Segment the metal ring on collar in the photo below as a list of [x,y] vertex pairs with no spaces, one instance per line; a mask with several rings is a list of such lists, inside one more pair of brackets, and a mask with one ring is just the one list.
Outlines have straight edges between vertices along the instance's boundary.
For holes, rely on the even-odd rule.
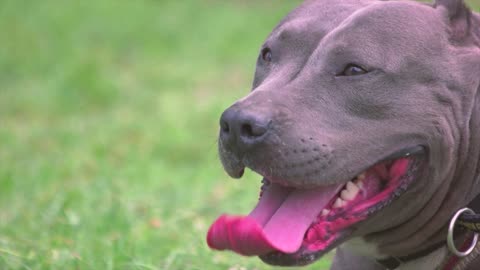
[[454,230],[456,222],[458,218],[461,214],[466,213],[475,214],[475,212],[469,208],[464,208],[457,211],[451,220],[449,225],[447,237],[447,245],[450,251],[454,254],[459,257],[465,257],[469,255],[474,249],[477,244],[479,236],[478,232],[474,234],[473,240],[469,248],[465,251],[460,251],[456,248],[453,237]]

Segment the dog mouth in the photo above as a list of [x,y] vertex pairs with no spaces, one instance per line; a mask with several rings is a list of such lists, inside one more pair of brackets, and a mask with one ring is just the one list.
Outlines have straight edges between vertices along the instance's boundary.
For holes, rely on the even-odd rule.
[[266,263],[285,266],[309,264],[348,238],[360,222],[368,218],[388,205],[395,199],[403,194],[418,175],[425,156],[424,147],[418,146],[394,154],[363,171],[347,182],[311,189],[303,189],[284,186],[264,178],[259,201],[256,207],[246,216],[221,215],[211,226],[207,235],[207,242],[210,248],[218,250],[230,250],[245,256],[259,256]]

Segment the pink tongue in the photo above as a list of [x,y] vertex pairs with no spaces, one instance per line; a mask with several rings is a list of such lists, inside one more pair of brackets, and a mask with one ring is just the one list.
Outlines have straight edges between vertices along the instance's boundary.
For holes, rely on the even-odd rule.
[[218,218],[210,228],[207,237],[207,243],[212,249],[223,250],[230,250],[246,256],[262,255],[276,250],[285,253],[295,253],[301,246],[306,231],[319,213],[336,194],[343,185],[323,187],[312,190],[306,190],[287,188],[274,184],[270,184],[263,194],[254,210],[247,216],[233,216],[223,215]]

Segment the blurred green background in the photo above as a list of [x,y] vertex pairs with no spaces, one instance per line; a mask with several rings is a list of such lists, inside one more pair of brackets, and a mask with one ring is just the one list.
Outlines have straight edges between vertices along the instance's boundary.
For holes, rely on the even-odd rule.
[[[0,5],[0,26],[2,33],[0,54],[0,269],[222,269],[235,270],[272,269],[255,258],[245,258],[227,253],[211,252],[203,241],[209,225],[221,212],[246,213],[254,206],[259,190],[259,177],[250,173],[240,181],[233,181],[224,173],[217,156],[216,143],[219,116],[228,105],[249,91],[258,49],[266,36],[278,21],[301,1],[285,0],[256,1],[252,0],[225,1],[221,0],[134,0],[75,1],[45,0],[41,1],[1,0]],[[327,269],[329,262],[327,257],[309,269]]]

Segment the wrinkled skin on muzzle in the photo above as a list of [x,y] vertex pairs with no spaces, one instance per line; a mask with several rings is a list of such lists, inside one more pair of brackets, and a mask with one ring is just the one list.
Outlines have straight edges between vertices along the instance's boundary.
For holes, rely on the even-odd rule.
[[[334,246],[359,236],[376,246],[374,254],[385,256],[403,256],[424,248],[443,239],[446,225],[453,212],[466,205],[480,192],[477,169],[480,151],[480,113],[478,93],[480,86],[480,18],[478,14],[470,12],[461,1],[439,1],[433,5],[411,2],[364,0],[317,0],[306,2],[288,15],[271,33],[260,49],[252,92],[228,108],[222,116],[219,143],[220,158],[227,172],[233,177],[241,177],[245,167],[255,171],[273,183],[294,189],[311,189],[344,183],[386,158],[405,149],[420,146],[424,150],[422,158],[423,167],[405,192],[373,215],[351,227],[350,234]],[[268,263],[281,264],[281,260],[270,259],[263,257]]]

